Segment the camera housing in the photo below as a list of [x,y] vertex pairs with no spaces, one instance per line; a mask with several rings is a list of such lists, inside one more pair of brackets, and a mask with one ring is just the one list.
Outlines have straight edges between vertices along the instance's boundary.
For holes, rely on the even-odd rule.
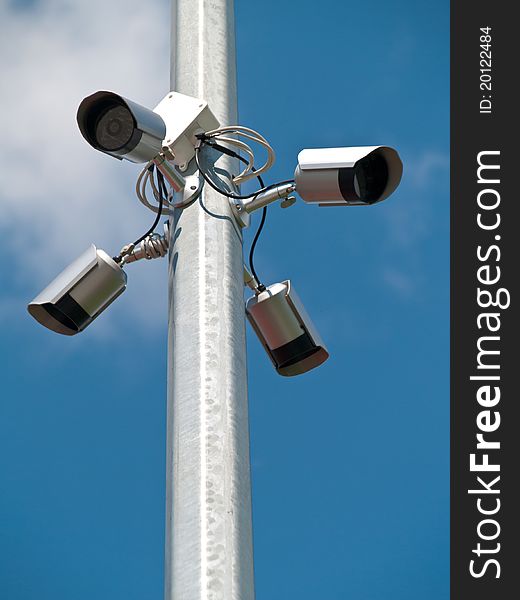
[[125,159],[135,163],[144,163],[154,159],[160,152],[165,152],[169,160],[182,168],[193,158],[197,141],[196,134],[216,128],[220,124],[204,100],[175,92],[169,92],[153,110],[149,109],[110,91],[99,91],[81,100],[77,115],[77,122],[83,136],[92,147],[118,159]]
[[359,147],[309,149],[302,150],[298,156],[298,164],[295,171],[295,179],[296,191],[306,203],[316,203],[322,206],[370,205],[386,199],[399,185],[404,167],[396,150],[387,146],[367,146]]
[[277,372],[283,376],[295,376],[306,372],[317,367],[327,360],[329,354],[307,313],[289,280],[269,286],[263,291],[248,299],[246,306],[246,313],[249,321],[271,360]]
[[40,324],[49,329],[60,334],[72,336],[83,330],[126,289],[127,278],[126,274],[118,264],[105,252],[92,244],[89,248],[67,267],[28,305],[28,311]]

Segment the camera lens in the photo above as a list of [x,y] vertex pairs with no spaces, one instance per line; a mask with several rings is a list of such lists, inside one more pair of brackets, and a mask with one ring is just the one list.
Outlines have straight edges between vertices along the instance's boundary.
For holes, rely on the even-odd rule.
[[354,176],[354,189],[360,200],[370,203],[378,200],[385,190],[388,180],[388,167],[385,158],[381,155],[376,153],[372,153],[357,163]]
[[100,116],[97,121],[95,129],[95,134],[97,142],[103,150],[113,151],[123,148],[131,139],[133,135],[135,126],[133,116],[127,107],[120,105],[115,105],[105,110]]

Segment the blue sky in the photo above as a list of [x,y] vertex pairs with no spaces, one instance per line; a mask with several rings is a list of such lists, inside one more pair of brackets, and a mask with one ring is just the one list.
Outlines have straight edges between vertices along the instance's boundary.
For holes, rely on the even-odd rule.
[[[449,3],[416,1],[358,3],[324,0],[318,3],[265,0],[260,4],[236,0],[240,123],[261,131],[278,153],[269,182],[291,177],[298,152],[305,147],[388,144],[400,149],[405,171],[400,189],[386,202],[369,208],[322,209],[299,202],[288,211],[273,207],[256,254],[256,268],[269,283],[290,277],[328,346],[332,357],[324,366],[300,378],[279,378],[249,330],[248,351],[256,584],[258,599],[444,600],[448,598],[449,406]],[[75,114],[80,98],[97,89],[112,89],[150,106],[168,91],[168,1],[116,2],[57,0],[15,2],[0,0],[0,71],[3,77],[0,162],[0,228],[2,235],[0,314],[3,393],[0,402],[0,596],[9,600],[129,600],[161,598],[163,582],[166,329],[166,263],[131,265],[127,292],[84,333],[71,339],[51,334],[26,316],[25,303],[91,242],[115,252],[151,221],[132,193],[138,167],[113,161],[87,147],[76,128]],[[124,43],[113,33],[116,22],[125,30]]]

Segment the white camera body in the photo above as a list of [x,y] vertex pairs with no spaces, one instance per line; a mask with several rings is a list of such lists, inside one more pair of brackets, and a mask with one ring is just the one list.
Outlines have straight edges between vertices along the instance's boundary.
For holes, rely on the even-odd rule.
[[263,291],[249,299],[246,304],[246,314],[254,330],[278,373],[284,376],[295,376],[306,372],[322,364],[330,356],[300,300],[293,288],[289,280],[281,282],[271,285]]
[[82,254],[59,274],[28,306],[28,311],[40,324],[57,333],[72,336],[83,330],[126,289],[127,278],[126,274],[118,264],[105,252],[92,244],[89,249]]
[[154,109],[154,112],[161,116],[166,125],[166,134],[162,149],[169,151],[173,163],[183,169],[194,156],[197,143],[196,134],[212,130],[219,126],[219,122],[210,109],[207,102],[201,99],[174,92],[169,92]]
[[166,152],[168,160],[182,168],[193,158],[197,141],[196,134],[216,128],[220,124],[204,100],[175,92],[169,92],[153,110],[147,108],[112,92],[106,91],[99,91],[83,99],[78,109],[77,120],[82,135],[92,147],[121,160],[125,159],[135,163],[143,163],[153,160],[160,152]]
[[298,164],[295,171],[295,179],[296,191],[306,203],[316,203],[323,206],[369,205],[386,199],[398,186],[401,179],[403,167],[397,151],[386,146],[307,149],[301,151],[298,156]]

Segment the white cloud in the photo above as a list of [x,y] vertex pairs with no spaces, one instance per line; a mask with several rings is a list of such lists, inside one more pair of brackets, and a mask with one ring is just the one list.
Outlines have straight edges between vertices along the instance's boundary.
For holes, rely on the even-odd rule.
[[416,158],[410,157],[407,162],[407,167],[406,171],[413,189],[422,190],[434,184],[436,175],[444,177],[449,169],[449,156],[434,150],[427,150],[422,153]]
[[400,186],[389,201],[380,206],[377,214],[385,221],[388,229],[388,240],[389,246],[403,249],[411,248],[429,236],[448,236],[448,230],[441,229],[443,222],[447,224],[449,215],[449,156],[432,149],[424,149],[419,153],[401,152],[404,166],[403,177]]
[[400,270],[393,267],[386,267],[383,271],[382,277],[385,284],[400,296],[404,298],[409,298],[414,293],[417,283],[412,277]]
[[[2,100],[0,118],[0,225],[4,250],[12,254],[18,284],[37,289],[93,242],[112,253],[148,228],[154,215],[139,204],[133,190],[140,166],[121,163],[92,150],[82,138],[76,124],[76,110],[81,98],[98,89],[113,89],[145,105],[152,105],[167,92],[169,81],[169,28],[163,25],[169,21],[169,2],[128,0],[120,2],[101,0],[47,0],[16,8],[16,3],[0,0],[0,71],[2,78]],[[147,293],[148,315],[142,310],[136,312],[148,327],[159,306],[163,312],[166,283],[163,268],[148,263],[135,265],[129,275],[130,288],[142,287],[158,291],[159,298]],[[134,292],[135,301],[122,303],[131,310],[142,304],[142,298]],[[157,283],[159,271],[165,279]]]

